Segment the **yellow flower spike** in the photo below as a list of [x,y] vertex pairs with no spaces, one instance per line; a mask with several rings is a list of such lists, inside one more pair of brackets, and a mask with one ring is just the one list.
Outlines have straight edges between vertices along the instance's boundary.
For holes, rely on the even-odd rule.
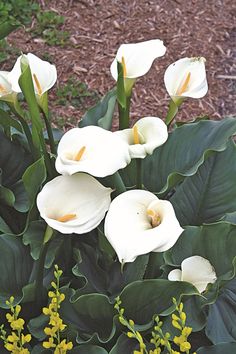
[[126,67],[124,55],[123,57],[122,55],[121,62],[123,70],[123,77],[125,78],[127,76],[127,72]]
[[66,214],[62,216],[57,218],[56,220],[60,222],[66,222],[72,220],[76,218],[76,214]]
[[182,331],[182,335],[186,337],[187,338],[192,332],[192,328],[190,327],[184,327]]
[[38,79],[36,75],[37,74],[33,74],[33,78],[37,89],[39,95],[43,94],[42,93],[42,89]]
[[140,144],[139,135],[138,131],[138,127],[137,126],[133,126],[133,138],[134,144]]
[[176,93],[176,96],[181,96],[185,91],[186,93],[190,80],[191,74],[189,71],[183,83],[178,89]]
[[83,146],[77,153],[74,159],[76,161],[80,161],[82,157],[83,156],[86,149],[86,146]]
[[183,312],[181,312],[180,315],[180,317],[183,323],[185,323],[186,319],[186,314]]

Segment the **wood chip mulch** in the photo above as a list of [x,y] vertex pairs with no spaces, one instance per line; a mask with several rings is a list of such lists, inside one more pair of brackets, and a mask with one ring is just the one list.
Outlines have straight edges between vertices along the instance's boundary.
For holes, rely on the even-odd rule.
[[[120,44],[142,41],[157,38],[162,39],[167,49],[166,55],[156,60],[148,74],[137,81],[133,95],[133,104],[131,116],[134,120],[148,115],[164,118],[167,110],[169,98],[166,92],[163,80],[164,72],[168,65],[182,57],[203,56],[207,59],[206,65],[209,88],[208,94],[201,100],[190,99],[184,103],[178,116],[178,120],[189,120],[197,116],[208,115],[213,119],[219,119],[229,115],[236,116],[236,110],[234,104],[236,97],[236,53],[235,49],[236,37],[236,4],[231,0],[194,0],[190,1],[178,0],[78,0],[71,1],[65,0],[50,1],[40,0],[41,7],[46,10],[51,9],[64,16],[66,20],[62,30],[70,31],[70,42],[64,47],[48,46],[39,38],[32,38],[21,29],[10,36],[10,42],[17,46],[24,52],[32,52],[41,57],[44,52],[49,53],[58,70],[58,85],[63,85],[71,75],[88,85],[89,89],[96,90],[102,95],[112,88],[114,83],[110,73],[110,65]],[[73,107],[69,104],[63,108],[54,104],[56,88],[50,93],[52,110],[59,116],[65,118],[65,125],[73,125],[79,120],[84,112],[84,108]],[[7,63],[2,70],[10,69]]]

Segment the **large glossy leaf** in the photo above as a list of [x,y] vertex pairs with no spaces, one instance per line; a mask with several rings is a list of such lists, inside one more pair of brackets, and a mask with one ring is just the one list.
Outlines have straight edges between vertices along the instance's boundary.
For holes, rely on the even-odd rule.
[[82,118],[82,119],[79,123],[79,127],[83,127],[91,125],[96,125],[108,130],[110,130],[112,125],[112,120],[116,102],[116,91],[113,89],[107,93],[99,103],[86,112],[86,113]]
[[5,302],[10,296],[14,296],[16,302],[19,302],[23,297],[22,288],[28,285],[33,266],[33,262],[29,252],[28,248],[23,245],[19,237],[6,235],[2,234],[4,235],[0,235],[0,307],[6,308],[6,304]]
[[154,315],[167,315],[174,311],[172,299],[174,297],[178,300],[184,295],[192,295],[197,294],[196,289],[191,284],[184,282],[173,282],[163,279],[149,280],[137,281],[127,285],[120,295],[122,306],[125,310],[125,316],[130,319],[134,320],[134,322],[141,325],[151,322]]
[[71,295],[73,294],[72,289],[65,288],[63,291],[66,295],[66,299],[61,305],[61,314],[64,321],[73,328],[77,330],[79,334],[77,340],[80,344],[89,341],[90,338],[93,337],[94,341],[104,343],[108,341],[113,337],[115,329],[113,322],[114,310],[107,297],[107,296],[100,294],[88,294],[80,296],[75,302],[70,302]]
[[199,167],[210,154],[214,151],[221,151],[225,150],[228,139],[236,132],[236,120],[233,118],[227,118],[221,121],[202,121],[181,126],[175,129],[170,135],[166,143],[155,150],[153,154],[144,160],[144,184],[148,190],[162,194],[166,193],[170,188],[174,186],[186,176],[190,176],[194,175]]
[[185,178],[182,184],[177,187],[175,193],[170,199],[174,207],[178,219],[182,225],[200,225],[203,223],[209,223],[218,220],[224,215],[236,211],[236,146],[232,140],[228,144],[227,149],[208,158],[199,168],[196,174],[190,177]]
[[18,144],[9,140],[0,130],[0,170],[2,171],[1,176],[1,184],[6,187],[10,188],[13,184],[20,180],[24,172],[29,165],[32,161],[31,155],[27,152]]
[[43,156],[41,158],[28,167],[24,174],[22,178],[30,203],[30,205],[31,209],[34,204],[36,195],[39,191],[39,190],[46,178],[46,169]]
[[[206,329],[206,333],[210,340],[215,344],[223,342],[236,342],[236,288],[236,278],[235,278],[227,284],[224,288],[222,288],[219,296],[216,302],[209,307]],[[236,343],[235,344],[235,350],[236,348]]]
[[197,354],[232,354],[236,353],[236,343],[223,343],[216,345],[212,346],[199,348],[197,351]]

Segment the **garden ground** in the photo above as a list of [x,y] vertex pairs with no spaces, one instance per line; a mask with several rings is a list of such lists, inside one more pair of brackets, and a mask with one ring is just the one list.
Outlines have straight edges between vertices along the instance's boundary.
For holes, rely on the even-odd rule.
[[[35,18],[27,34],[22,28],[9,36],[9,44],[18,48],[24,52],[32,52],[41,57],[47,58],[56,65],[58,72],[58,86],[51,91],[51,106],[54,113],[54,122],[68,128],[76,124],[90,104],[96,102],[97,94],[102,95],[113,86],[114,82],[111,76],[109,67],[120,44],[159,38],[163,40],[167,48],[166,56],[156,60],[150,72],[144,77],[139,79],[133,94],[134,105],[132,111],[132,118],[136,119],[146,115],[164,117],[166,113],[169,99],[164,86],[163,77],[166,67],[177,59],[188,56],[203,56],[207,59],[206,64],[209,89],[207,96],[200,100],[190,100],[182,106],[178,119],[186,120],[201,115],[208,115],[214,119],[236,114],[233,102],[236,98],[236,69],[234,45],[236,38],[235,16],[236,8],[231,0],[194,0],[190,1],[172,0],[155,1],[135,0],[126,1],[116,0],[65,0],[49,1],[39,1],[42,11],[51,10],[65,17],[65,21],[60,30],[69,32],[69,36],[63,46],[48,45],[40,34],[35,35]],[[87,83],[87,87],[80,88],[85,96],[92,95],[79,102],[65,101],[63,107],[58,102],[58,87],[65,88],[64,95],[72,90],[68,81],[69,76],[73,82]],[[15,58],[4,63],[2,70],[10,70]]]

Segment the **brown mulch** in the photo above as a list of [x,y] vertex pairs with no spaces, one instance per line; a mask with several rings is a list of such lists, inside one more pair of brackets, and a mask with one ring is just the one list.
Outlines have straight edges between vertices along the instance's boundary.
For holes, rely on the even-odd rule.
[[[236,115],[234,104],[236,97],[236,53],[235,49],[236,35],[236,26],[235,22],[236,6],[232,0],[148,0],[62,0],[52,1],[40,0],[41,8],[55,10],[67,19],[62,29],[71,32],[70,43],[64,47],[48,46],[39,38],[33,39],[21,29],[10,36],[10,43],[14,44],[24,52],[32,52],[39,56],[46,51],[52,57],[58,71],[58,84],[62,85],[72,73],[79,80],[87,83],[89,88],[96,90],[102,95],[114,85],[110,72],[110,65],[120,44],[159,38],[163,40],[167,48],[166,56],[156,60],[148,74],[137,81],[133,95],[132,118],[136,119],[148,115],[158,116],[164,118],[167,110],[169,98],[166,92],[163,80],[165,70],[168,65],[180,58],[190,56],[204,56],[207,60],[206,65],[209,88],[208,94],[201,100],[190,99],[184,103],[178,116],[178,120],[185,120],[201,115],[208,115],[213,119],[219,119],[225,116]],[[75,124],[84,112],[83,108],[79,109],[72,106],[60,107],[53,104],[55,97],[55,89],[50,93],[52,110],[60,117],[65,117],[65,125]],[[2,70],[11,68],[6,65]]]

